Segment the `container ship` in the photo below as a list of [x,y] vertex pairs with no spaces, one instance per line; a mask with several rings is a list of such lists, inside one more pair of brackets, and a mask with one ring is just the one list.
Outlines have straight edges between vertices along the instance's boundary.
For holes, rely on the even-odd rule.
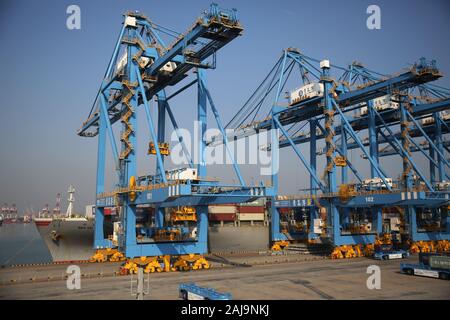
[[71,185],[68,190],[68,205],[66,213],[62,214],[60,208],[60,193],[57,194],[57,198],[56,205],[52,213],[48,208],[48,204],[44,209],[40,211],[37,217],[33,217],[33,221],[37,228],[52,257],[54,262],[87,260],[92,255],[93,249],[94,220],[92,216],[87,215],[83,216],[74,212],[75,192],[75,188]]
[[70,216],[68,217],[45,217],[35,218],[34,222],[41,236],[50,252],[53,261],[57,262],[87,260],[94,253],[92,248],[94,239],[94,220],[84,217]]
[[[267,250],[269,244],[269,231],[266,205],[263,198],[255,202],[240,204],[214,205],[208,208],[209,221],[208,240],[209,252],[214,253]],[[69,189],[69,204],[66,214],[62,215],[55,209],[52,215],[47,208],[37,216],[33,220],[52,257],[54,262],[62,262],[88,260],[94,253],[93,242],[94,244],[95,206],[91,205],[87,206],[84,215],[74,213],[74,189],[71,185]],[[136,213],[137,227],[154,225],[153,207],[137,207]],[[118,221],[118,215],[115,208],[104,208],[105,220],[104,233],[114,239],[114,221]]]

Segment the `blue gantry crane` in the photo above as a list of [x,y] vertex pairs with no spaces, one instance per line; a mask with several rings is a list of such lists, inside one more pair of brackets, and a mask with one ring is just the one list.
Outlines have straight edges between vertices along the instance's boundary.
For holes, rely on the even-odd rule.
[[[409,68],[395,75],[385,75],[369,70],[357,61],[346,67],[333,65],[327,60],[320,60],[309,57],[294,48],[287,48],[265,78],[250,97],[225,127],[235,129],[226,139],[241,138],[272,129],[271,142],[267,149],[272,153],[272,185],[277,196],[272,198],[271,221],[271,241],[278,247],[287,245],[289,241],[296,240],[327,242],[337,247],[336,257],[355,256],[363,250],[358,246],[374,244],[383,233],[383,215],[388,211],[396,213],[401,220],[402,241],[417,242],[438,241],[448,249],[448,241],[450,237],[450,219],[448,215],[449,193],[449,177],[448,142],[444,137],[449,131],[449,120],[450,90],[429,83],[442,77],[434,62],[422,58]],[[310,181],[307,193],[288,196],[279,195],[278,160],[279,148],[290,147],[306,169]],[[379,161],[383,156],[398,156],[402,163],[402,173],[398,178],[390,177]],[[280,227],[280,211],[285,213],[292,209],[301,215],[302,228],[294,228]],[[354,148],[360,151],[363,160],[369,168],[370,176],[366,177],[349,155]],[[425,156],[429,168],[423,168],[412,152]],[[319,155],[324,155],[325,169],[320,173],[318,166]],[[298,88],[288,93],[283,98],[282,93],[291,84]],[[299,147],[306,145],[309,152],[309,160]],[[211,139],[210,144],[220,143],[219,138]],[[318,149],[318,143],[324,139],[324,148]],[[360,137],[363,132],[368,135],[364,138]]]
[[[240,35],[243,29],[237,18],[235,9],[225,10],[212,3],[209,10],[204,12],[184,34],[178,34],[170,29],[160,26],[138,12],[127,12],[112,56],[87,120],[82,125],[77,134],[86,137],[98,137],[95,233],[94,247],[98,249],[97,256],[102,260],[109,254],[115,259],[123,257],[129,258],[125,268],[132,271],[141,265],[148,272],[174,269],[207,268],[208,264],[202,255],[207,253],[208,204],[213,204],[245,202],[272,195],[271,188],[262,184],[250,185],[245,182],[236,161],[231,159],[239,184],[225,184],[208,178],[204,157],[208,104],[219,129],[224,133],[224,127],[207,85],[206,70],[215,68],[217,51]],[[182,137],[178,136],[186,158],[186,167],[173,170],[166,170],[164,157],[171,153],[166,138],[166,114],[177,135],[179,127],[168,101],[196,83],[197,90],[196,120],[199,126],[197,154],[191,157]],[[150,139],[148,154],[156,156],[156,166],[154,174],[137,176],[137,135],[143,130],[138,130],[137,111],[139,107],[144,109],[149,130]],[[115,168],[116,183],[114,190],[105,191],[106,140],[109,140]],[[137,207],[148,206],[154,209],[154,227],[146,230],[138,229],[136,219]],[[106,231],[105,207],[115,207],[119,218],[114,225],[114,232]],[[113,127],[117,123],[121,123],[120,142],[118,147]],[[167,34],[175,37],[175,41],[168,46],[160,34]],[[151,108],[157,109],[157,120],[152,117]],[[167,221],[166,210],[171,210],[171,221]],[[172,87],[173,93],[168,97],[166,90]],[[225,138],[223,142],[229,152],[228,142]],[[158,101],[154,106],[152,100]]]

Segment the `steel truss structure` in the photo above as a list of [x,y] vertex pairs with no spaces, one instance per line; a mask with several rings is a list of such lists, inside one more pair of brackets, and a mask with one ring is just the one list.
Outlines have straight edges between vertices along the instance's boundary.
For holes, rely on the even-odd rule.
[[[135,12],[126,12],[122,27],[105,75],[88,118],[77,133],[81,136],[90,137],[98,136],[97,183],[96,187],[95,240],[94,247],[98,249],[117,247],[127,258],[207,253],[208,204],[214,204],[247,202],[260,197],[273,196],[272,189],[261,184],[247,185],[234,158],[233,165],[239,184],[224,184],[207,178],[207,170],[204,160],[205,139],[204,134],[207,128],[207,113],[209,105],[219,130],[224,131],[219,114],[207,85],[206,70],[214,68],[216,63],[216,52],[241,34],[243,29],[236,16],[236,10],[224,10],[214,4],[183,34],[178,34],[151,21],[142,14]],[[165,168],[164,155],[168,154],[165,134],[166,114],[177,134],[179,128],[169,103],[170,99],[196,83],[197,89],[196,119],[200,124],[198,158],[198,163],[193,162],[180,135],[179,140],[182,145],[190,167],[196,170],[195,178],[180,179],[168,174]],[[165,223],[164,208],[186,206],[195,208],[198,232],[197,239],[186,241],[139,242],[136,233],[136,208],[140,205],[148,205],[154,208],[156,228],[163,228]],[[151,151],[156,157],[155,174],[138,177],[136,156],[138,128],[137,107],[144,107],[151,138]],[[120,222],[117,243],[104,234],[105,207],[118,207]],[[110,143],[117,176],[116,189],[105,192],[105,170],[107,137]],[[116,143],[113,125],[121,121],[120,149]],[[166,45],[160,33],[167,33],[176,36],[174,43]],[[157,126],[152,117],[151,108],[157,108]],[[173,94],[166,96],[166,88],[177,85]],[[152,106],[152,98],[157,101],[157,106]],[[228,147],[227,139],[224,143]]]
[[[361,63],[355,62],[347,67],[338,66],[306,56],[297,49],[287,48],[269,73],[239,111],[226,126],[235,130],[227,139],[242,138],[268,129],[272,129],[271,144],[266,148],[272,152],[272,184],[278,196],[272,197],[271,222],[271,238],[273,242],[292,240],[292,234],[280,231],[280,212],[285,208],[300,208],[308,214],[308,230],[302,234],[309,241],[323,240],[336,246],[374,243],[377,236],[382,235],[382,210],[389,207],[400,211],[403,217],[405,232],[411,241],[450,239],[450,218],[448,214],[449,194],[449,178],[448,141],[444,139],[449,130],[449,120],[450,90],[429,83],[442,77],[434,62],[422,58],[411,67],[395,75],[384,75],[365,68]],[[310,186],[308,193],[289,196],[279,195],[278,160],[279,148],[291,147],[309,176]],[[287,83],[293,79],[302,89],[312,84],[322,86],[319,93],[286,103],[282,96]],[[344,231],[352,215],[361,215],[361,210],[368,212],[373,226],[370,232]],[[380,163],[380,158],[395,155],[402,160],[403,173],[397,181],[392,180]],[[367,185],[367,178],[348,157],[351,149],[358,149],[370,169],[369,181],[378,181],[377,185]],[[418,214],[422,215],[429,209],[438,228],[425,230],[417,224]],[[414,152],[422,154],[428,160],[429,168],[422,168],[412,156]],[[374,105],[375,101],[386,96],[390,97],[389,107],[381,109]],[[317,165],[319,155],[324,155],[326,164],[322,175]],[[319,233],[314,226],[314,222],[321,218],[324,225]],[[300,145],[308,145],[309,158],[301,152]],[[321,139],[325,141],[324,149],[318,150],[318,143]],[[211,139],[210,144],[220,143],[219,139]],[[339,183],[337,171],[339,166],[341,170]],[[362,132],[368,135],[364,138],[360,137]],[[297,69],[300,75],[293,76]]]

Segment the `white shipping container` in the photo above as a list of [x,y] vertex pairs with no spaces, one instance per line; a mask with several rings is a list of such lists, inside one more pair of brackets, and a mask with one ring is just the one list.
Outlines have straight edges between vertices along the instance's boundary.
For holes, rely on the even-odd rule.
[[389,101],[390,103],[390,96],[388,95],[384,95],[386,96],[383,96],[376,98],[372,100],[372,104],[375,109],[388,103]]
[[127,63],[127,52],[125,52],[120,58],[117,64],[116,72],[118,73],[124,68]]
[[321,219],[314,219],[314,233],[319,234],[323,233],[322,232],[323,220]]
[[[380,189],[381,188],[388,188],[386,187],[384,182],[381,178],[377,177],[378,178],[371,178],[363,180],[362,187],[365,188],[370,188],[368,187]],[[391,178],[385,178],[386,183],[387,181],[388,186],[392,188],[393,186],[393,179]]]
[[441,111],[440,114],[443,120],[446,121],[450,119],[450,112],[446,111]]
[[390,221],[390,227],[391,231],[400,231],[400,227],[401,223],[400,218],[391,218]]
[[85,217],[89,219],[89,218],[93,218],[95,215],[95,205],[87,205],[85,208]]
[[265,217],[265,214],[263,213],[240,213],[239,216],[239,220],[242,221],[264,221]]
[[422,119],[421,121],[422,125],[428,125],[434,123],[434,117],[430,116],[432,117],[427,117]]
[[367,106],[363,106],[360,110],[360,115],[367,115],[368,111],[368,107]]
[[[396,96],[389,95],[386,95],[379,97],[372,100],[372,105],[375,110],[379,112],[385,111],[388,110],[396,110],[400,107],[398,102],[391,101],[396,98],[394,97]],[[368,109],[366,105],[360,109],[361,115],[365,115],[368,113]]]
[[197,174],[197,170],[193,168],[180,168],[182,169],[178,169],[167,171],[166,176],[168,180],[198,180]]
[[[434,123],[435,121],[434,116],[428,116],[430,117],[423,118],[421,121],[422,125],[429,125]],[[440,111],[439,114],[443,121],[446,121],[450,119],[450,113],[449,113],[446,111]]]
[[236,212],[236,206],[223,206],[215,205],[213,206],[209,206],[208,209],[208,213],[213,214],[235,214]]
[[321,83],[311,83],[294,90],[290,93],[290,97],[289,104],[292,105],[299,102],[304,100],[309,99],[316,97],[323,96],[324,88],[323,84]]

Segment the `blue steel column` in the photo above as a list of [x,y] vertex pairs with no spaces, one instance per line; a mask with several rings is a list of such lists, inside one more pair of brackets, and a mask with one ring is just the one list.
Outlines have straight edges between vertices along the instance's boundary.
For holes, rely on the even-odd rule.
[[[131,176],[136,177],[136,146],[137,148],[136,138],[137,126],[136,111],[138,104],[138,92],[137,88],[138,80],[136,76],[135,66],[131,58],[138,52],[137,47],[129,45],[128,48],[128,59],[127,63],[128,73],[128,80],[131,85],[135,84],[134,93],[129,102],[132,107],[133,112],[129,119],[133,132],[129,135],[129,140],[133,148],[126,158],[123,160],[124,164],[122,167],[124,171],[124,181],[122,181],[122,186],[124,187],[128,186]],[[125,254],[127,257],[132,255],[132,247],[136,246],[136,206],[132,203],[127,194],[124,197],[124,213],[123,211],[124,220],[122,225],[125,231]],[[134,30],[129,29],[129,36],[133,36]]]
[[[207,85],[206,72],[204,69],[197,68],[198,98],[198,110],[197,119],[200,130],[198,140],[193,142],[198,144],[198,157],[197,174],[201,177],[206,177],[207,173],[207,170],[204,157],[204,151],[206,147],[206,142],[204,137],[207,127],[207,99],[205,87]],[[208,232],[208,206],[196,206],[196,212],[198,220],[197,224],[198,230],[198,242],[200,253],[207,253],[208,248],[207,244]]]
[[[406,111],[407,104],[404,97],[400,103],[401,123],[401,139],[403,148],[406,154],[403,158],[403,178],[405,191],[408,192],[412,190],[412,184],[411,165],[407,159],[406,155],[411,156],[408,137],[409,137],[409,123]],[[405,218],[407,219],[408,227],[408,232],[409,236],[412,241],[416,241],[417,235],[417,226],[416,211],[414,206],[409,205],[405,207],[406,211]]]
[[276,196],[279,192],[278,184],[279,178],[278,176],[279,172],[279,145],[278,128],[276,123],[272,118],[271,135],[271,184],[273,188],[275,196],[271,197],[271,206],[270,213],[271,211],[270,228],[270,237],[269,241],[271,242],[280,240],[280,215],[278,210],[275,206]]
[[[100,193],[104,192],[105,164],[106,142],[106,123],[100,115],[99,120],[98,147],[97,160],[97,167],[96,190],[96,198]],[[95,218],[94,243],[94,248],[101,248],[106,246],[107,242],[104,238],[104,233],[103,229],[104,221],[104,208],[96,205]],[[99,111],[101,114],[102,110]]]
[[[438,182],[444,182],[445,171],[444,166],[444,162],[439,153],[442,155],[445,155],[443,146],[442,131],[441,119],[439,113],[435,112],[433,115],[435,124],[435,130],[434,134],[435,138],[435,144],[438,151],[437,157],[438,171]],[[441,216],[441,223],[444,222],[446,226],[445,235],[443,238],[448,238],[450,235],[450,216],[448,208],[444,206],[440,209],[441,215],[446,211],[446,216]],[[433,209],[433,217],[437,217],[437,209]],[[434,154],[434,150],[430,145],[430,156],[431,154],[431,150],[433,150],[433,156]]]
[[[368,131],[369,141],[370,155],[374,160],[377,167],[379,163],[378,142],[378,135],[376,125],[376,115],[373,108],[373,102],[371,99],[368,103]],[[376,233],[379,234],[382,232],[382,209],[379,207],[375,207],[371,209],[371,211]],[[371,178],[375,178],[378,177],[376,168],[371,164]]]
[[[429,154],[430,158],[431,158],[429,162],[430,170],[430,182],[433,186],[436,182],[436,174],[435,176],[436,171],[436,167],[432,160],[435,160],[435,154],[434,150],[430,145],[429,150]],[[435,126],[434,138],[433,140],[436,145],[436,128]],[[431,138],[433,138],[432,136]]]
[[[408,138],[409,138],[409,123],[408,118],[406,112],[406,104],[403,100],[400,104],[401,120],[401,139],[403,148],[408,156],[411,157],[411,152],[409,147],[410,145]],[[408,192],[412,188],[412,184],[411,165],[407,157],[405,155],[403,158],[403,178],[405,182],[405,188]]]
[[[434,164],[433,161],[435,161],[435,153],[434,149],[430,144],[429,146],[429,156],[430,158],[429,163],[429,167],[430,183],[434,186],[436,182],[436,161]],[[430,135],[430,137],[433,141],[438,148],[438,144],[436,138],[436,133],[437,129],[435,125],[435,128],[434,133]],[[438,210],[435,208],[430,209],[432,210],[433,218],[436,218],[438,215]],[[433,116],[436,123],[437,119],[437,114],[433,112]],[[439,162],[437,162],[438,164],[438,168],[439,166]],[[440,158],[439,155],[438,158]]]
[[[369,100],[368,105],[369,103],[368,110],[368,130],[369,142],[370,154],[373,159],[374,159],[376,164],[378,165],[379,161],[378,152],[378,142],[376,124],[376,116],[373,109],[373,102]],[[377,176],[377,172],[374,166],[372,164],[371,167],[371,178],[376,178]]]
[[207,100],[206,93],[203,86],[207,85],[206,80],[206,74],[205,70],[198,68],[197,71],[198,82],[197,80],[198,88],[198,109],[197,120],[199,128],[198,137],[198,141],[193,142],[198,144],[198,148],[197,161],[198,161],[197,168],[197,172],[199,176],[204,177],[206,176],[206,168],[204,158],[204,151],[206,147],[206,142],[204,139],[204,135],[206,131],[207,125]]
[[[341,149],[340,147],[341,155],[344,156],[346,160],[348,157],[347,152],[348,154],[347,139],[347,132],[345,128],[345,124],[343,122],[341,125]],[[341,169],[341,183],[343,184],[347,184],[348,182],[348,167],[344,165]],[[341,208],[343,216],[343,220],[342,218],[344,224],[348,224],[350,219],[349,213],[350,209],[346,207],[342,208]]]
[[[348,159],[348,155],[347,136],[347,132],[345,128],[345,124],[343,123],[342,122],[341,129],[341,154],[346,158],[344,159]],[[347,184],[348,182],[348,167],[344,165],[341,169],[341,178],[342,184]]]
[[[316,153],[317,147],[317,137],[316,133],[317,125],[317,120],[312,118],[309,122],[310,130],[310,166],[313,171],[317,173],[317,157]],[[314,232],[314,221],[317,217],[317,212],[318,208],[316,204],[314,203],[310,210],[310,227],[309,229],[308,240],[313,240],[317,238],[317,236]],[[316,200],[318,185],[312,175],[310,175],[310,195]]]
[[[331,95],[332,81],[330,78],[329,66],[323,66],[320,81],[324,86],[324,102],[325,124],[326,156],[327,165],[326,169],[327,185],[327,190],[329,193],[333,193],[337,191],[336,182],[334,157],[335,153],[334,147],[335,143],[333,126],[334,116],[334,111],[331,99],[333,99]],[[330,222],[332,229],[332,237],[334,245],[340,245],[340,222],[339,211],[331,198],[329,201],[327,220],[327,230],[329,231]]]
[[[158,104],[158,121],[157,125],[158,125],[157,131],[158,139],[158,143],[164,143],[166,138],[165,135],[165,123],[166,107],[165,109],[166,101],[165,91],[161,91],[157,94]],[[161,168],[160,169],[158,164],[157,167],[157,174],[159,173],[163,174],[164,173],[160,172]],[[164,157],[162,157],[163,162],[164,164]]]
[[[166,141],[165,132],[165,121],[166,109],[165,107],[167,102],[166,100],[166,96],[164,91],[160,91],[157,95],[158,101],[158,121],[157,125],[158,125],[157,131],[158,139],[158,143],[163,143]],[[162,228],[164,224],[164,209],[157,206],[155,209],[155,223],[157,228]],[[157,166],[156,175],[161,174],[161,175],[165,174],[160,167],[158,163]],[[162,158],[163,165],[164,163],[164,155]]]
[[164,212],[165,214],[164,208],[163,208],[159,206],[155,206],[155,224],[156,228],[160,229],[163,228],[164,224]]
[[[272,118],[271,123],[271,132],[270,130],[271,139],[271,184],[274,190],[274,194],[277,195],[279,190],[278,191],[279,183],[279,145],[278,128],[276,123]],[[273,115],[273,117],[278,117],[275,115]]]
[[[99,125],[98,143],[97,166],[96,196],[100,193],[104,192],[106,145],[106,132],[108,124],[107,120],[108,116],[105,112],[104,97],[102,92],[103,86],[102,85],[96,97],[100,96]],[[94,248],[109,247],[112,245],[110,241],[104,238],[104,232],[103,228],[104,222],[104,207],[100,207],[96,206],[95,216],[96,222],[94,228]],[[118,38],[105,75],[105,79],[109,79],[111,75],[112,69],[117,56],[121,41],[126,28],[124,23]],[[109,131],[112,149],[116,162],[117,160],[117,152],[113,134],[111,128],[108,128]],[[117,169],[117,163],[115,163],[116,167]]]
[[271,123],[271,182],[275,196],[271,198],[271,211],[270,234],[270,242],[281,240],[284,240],[280,232],[280,215],[278,210],[275,206],[276,196],[279,192],[279,130],[282,128],[279,128],[278,115],[276,114],[280,108],[280,107],[275,106],[280,96],[281,88],[283,81],[284,74],[287,58],[287,52],[285,49],[283,56],[278,84],[276,94],[275,101],[271,108],[271,114],[272,118]]
[[[438,150],[438,154],[444,155],[443,143],[442,136],[442,127],[440,119],[439,113],[435,112],[433,116],[434,116],[435,124],[435,134],[434,132],[436,142],[436,146]],[[437,159],[438,165],[438,179],[441,183],[444,179],[445,172],[443,159],[438,155]],[[431,150],[431,145],[430,148]]]
[[196,206],[196,212],[198,219],[197,223],[198,233],[198,249],[200,254],[204,254],[208,253],[208,240],[207,242],[208,236],[208,206],[203,205],[201,206]]

